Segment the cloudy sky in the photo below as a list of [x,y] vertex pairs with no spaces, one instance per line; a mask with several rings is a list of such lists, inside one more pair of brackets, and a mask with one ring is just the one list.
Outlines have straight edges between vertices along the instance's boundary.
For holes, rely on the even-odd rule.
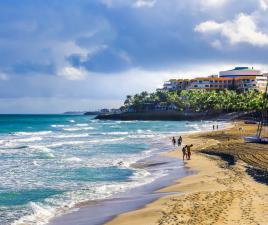
[[268,0],[110,0],[0,0],[0,113],[52,113],[73,110],[92,110],[104,107],[116,107],[121,105],[126,94],[132,94],[144,90],[151,91],[160,86],[164,80],[175,77],[191,77],[209,74],[214,74],[223,69],[229,69],[236,65],[245,66],[251,66],[268,71]]

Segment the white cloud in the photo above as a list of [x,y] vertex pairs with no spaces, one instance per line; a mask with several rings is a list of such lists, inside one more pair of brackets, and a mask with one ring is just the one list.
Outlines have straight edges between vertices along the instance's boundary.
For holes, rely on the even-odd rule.
[[[212,74],[216,74],[220,71],[234,68],[236,66],[254,66],[254,68],[268,71],[268,66],[265,64],[251,64],[239,61],[235,61],[230,64],[222,62],[203,64],[190,63],[179,67],[162,70],[146,70],[138,68],[132,69],[124,72],[111,74],[105,74],[89,73],[85,80],[73,82],[67,81],[56,76],[47,76],[41,75],[23,78],[16,76],[20,84],[16,86],[20,91],[19,97],[13,98],[9,98],[2,95],[0,99],[0,113],[60,113],[66,111],[73,111],[94,110],[102,108],[115,108],[119,107],[123,104],[126,95],[139,93],[142,91],[154,92],[157,87],[162,87],[164,81],[173,78],[189,78],[206,76]],[[51,94],[44,96],[37,94],[45,91]],[[34,94],[30,93],[34,90]]]
[[241,13],[232,21],[227,21],[220,23],[213,21],[208,21],[201,23],[195,27],[194,31],[202,33],[210,33],[219,34],[224,37],[233,45],[241,43],[246,43],[250,44],[254,46],[262,47],[263,46],[268,45],[268,34],[267,34],[258,29],[254,16],[248,15]]
[[[103,50],[107,48],[107,46],[103,45],[99,45],[94,46],[89,49],[82,48],[75,43],[70,41],[71,42],[67,42],[59,43],[53,50],[53,54],[55,58],[55,62],[57,62],[57,75],[63,77],[68,80],[85,80],[88,73],[85,69],[82,69],[71,66],[67,59],[70,56],[74,54],[79,55],[80,59],[82,62],[86,60],[89,56],[96,54],[98,52]],[[123,51],[122,53],[122,59],[124,55],[127,61],[127,54],[123,54]]]
[[260,8],[265,11],[267,10],[268,6],[268,0],[259,0]]
[[132,61],[132,60],[128,53],[124,51],[119,51],[118,54],[121,59],[130,64]]
[[66,59],[67,58],[72,55],[75,54],[79,55],[82,59],[85,59],[86,57],[90,52],[89,50],[82,48],[72,41],[69,41],[65,42],[50,42],[47,44],[48,46],[51,50],[53,55],[53,59],[56,63],[58,67],[62,67],[67,64]]
[[0,80],[4,80],[2,81],[8,80],[8,76],[5,74],[0,72]]
[[204,33],[211,32],[216,32],[221,30],[222,28],[222,24],[218,23],[214,21],[208,21],[204,22],[200,24],[195,27],[195,31],[198,32]]
[[103,4],[110,8],[115,7],[122,7],[132,5],[130,4],[134,1],[132,0],[101,0],[102,4]]
[[220,40],[216,40],[211,43],[211,44],[214,48],[219,49],[223,48],[222,47],[222,44]]
[[201,0],[201,6],[206,8],[209,7],[221,7],[229,1],[227,0]]
[[146,7],[153,7],[155,5],[156,1],[157,0],[136,0],[136,1],[133,6],[137,8]]
[[67,67],[63,67],[58,73],[59,76],[63,77],[68,80],[82,80],[86,79],[87,73],[87,72],[81,69],[75,68],[71,66],[65,66]]
[[132,7],[136,8],[149,7],[153,7],[157,1],[158,0],[101,0],[101,2],[105,5],[110,8],[115,7]]
[[56,45],[56,49],[57,53],[63,54],[62,55],[63,58],[69,56],[73,54],[78,54],[83,57],[86,57],[88,53],[88,51],[87,50],[82,48],[76,44],[76,43],[72,41],[69,41],[67,42],[58,43],[57,47]]

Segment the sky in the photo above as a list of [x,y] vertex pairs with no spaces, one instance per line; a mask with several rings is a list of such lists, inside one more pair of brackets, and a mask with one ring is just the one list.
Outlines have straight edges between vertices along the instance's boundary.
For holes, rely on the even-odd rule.
[[253,66],[264,71],[268,71],[268,0],[110,0],[0,0],[0,113],[60,113],[66,111],[74,111],[95,110],[106,107],[111,108],[119,107],[123,102],[127,94],[134,94],[145,90],[151,92],[160,87],[164,81],[173,78],[186,78],[216,74],[221,70],[231,69],[235,66]]

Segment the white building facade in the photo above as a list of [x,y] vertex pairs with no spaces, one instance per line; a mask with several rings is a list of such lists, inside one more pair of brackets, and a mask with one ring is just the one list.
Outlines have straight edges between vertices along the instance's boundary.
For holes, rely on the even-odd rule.
[[263,74],[260,70],[256,70],[252,67],[253,68],[247,67],[235,67],[234,69],[225,71],[220,71],[219,76],[215,75],[212,76],[195,78],[190,80],[186,79],[172,79],[164,83],[162,91],[163,90],[179,91],[184,90],[196,90],[200,89],[207,90],[221,90],[225,89],[236,90],[240,92],[245,92],[253,90],[264,92],[267,84],[267,80],[268,74]]
[[252,67],[253,68],[247,67],[235,67],[234,69],[225,71],[220,71],[219,74],[220,77],[229,77],[229,78],[241,76],[262,76],[262,72],[260,70],[256,70]]

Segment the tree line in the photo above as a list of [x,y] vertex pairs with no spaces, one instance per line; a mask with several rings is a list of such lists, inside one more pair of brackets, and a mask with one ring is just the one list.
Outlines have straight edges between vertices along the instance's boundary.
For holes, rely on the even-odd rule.
[[263,93],[255,91],[250,91],[243,93],[239,93],[235,91],[231,90],[214,91],[198,90],[189,90],[175,91],[161,90],[153,93],[143,92],[133,95],[134,96],[128,95],[122,107],[123,110],[127,110],[131,107],[135,112],[142,112],[144,108],[144,105],[148,104],[155,105],[160,104],[164,104],[168,105],[173,104],[177,106],[177,111],[182,112],[229,112],[250,111],[261,110],[263,102]]

